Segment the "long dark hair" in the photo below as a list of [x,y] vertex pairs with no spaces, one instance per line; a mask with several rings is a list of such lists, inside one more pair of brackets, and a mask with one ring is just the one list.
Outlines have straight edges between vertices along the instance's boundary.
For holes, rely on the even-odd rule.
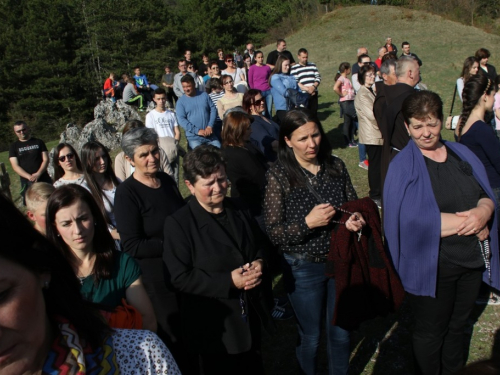
[[271,83],[271,79],[274,74],[283,74],[282,67],[283,62],[288,60],[289,61],[290,59],[284,55],[280,54],[279,54],[276,64],[273,69],[269,77],[268,82],[269,86],[273,87],[272,86]]
[[346,62],[344,62],[340,64],[338,70],[334,79],[335,83],[338,80],[341,75],[341,73],[343,73],[347,70],[351,68],[351,67],[350,63]]
[[105,170],[104,175],[106,180],[113,183],[116,188],[120,183],[116,176],[112,167],[112,160],[105,146],[96,141],[90,141],[83,145],[81,152],[81,158],[83,166],[83,170],[86,182],[94,198],[99,205],[100,209],[108,224],[111,224],[105,209],[104,198],[108,201],[109,205],[113,210],[114,202],[110,201],[104,194],[95,177],[93,169],[97,158],[97,153],[101,150],[103,151],[108,161],[106,170]]
[[280,127],[278,155],[278,159],[284,168],[286,172],[291,186],[305,186],[305,176],[301,171],[301,167],[297,160],[293,151],[286,143],[285,138],[291,139],[293,132],[308,122],[315,122],[321,135],[321,139],[317,158],[319,163],[324,165],[327,173],[334,177],[338,176],[341,172],[334,165],[331,157],[332,147],[324,131],[320,122],[315,119],[307,109],[295,109],[290,111],[286,114],[285,118]]
[[101,345],[104,337],[112,332],[110,328],[105,322],[96,307],[91,303],[83,299],[80,293],[80,284],[72,269],[65,258],[46,237],[40,234],[14,206],[10,201],[0,194],[0,235],[2,242],[0,249],[0,257],[4,258],[19,265],[36,275],[48,272],[51,276],[49,287],[43,291],[47,315],[53,324],[57,324],[54,318],[60,316],[67,319],[76,328],[79,335],[86,340],[95,348]]
[[65,173],[64,169],[61,166],[59,160],[59,155],[61,150],[66,147],[70,149],[71,153],[74,155],[74,159],[78,170],[83,172],[82,164],[78,155],[78,154],[72,145],[68,143],[61,143],[56,146],[52,160],[54,171],[53,181],[56,181],[63,177]]
[[471,57],[466,58],[464,62],[462,72],[460,77],[463,78],[464,84],[469,80],[471,76],[470,74],[470,70],[475,62],[476,63],[478,64],[478,70],[480,64],[479,60],[475,57],[473,56],[469,56]]
[[463,129],[472,111],[479,102],[483,94],[489,95],[494,89],[494,84],[480,68],[477,74],[473,76],[465,83],[462,95],[463,103],[462,113],[458,125],[458,141],[461,138]]
[[79,201],[83,202],[87,204],[92,214],[95,226],[92,242],[95,255],[95,260],[93,270],[94,280],[97,284],[100,279],[107,279],[111,278],[113,263],[113,251],[115,248],[115,243],[108,230],[107,223],[92,195],[84,188],[75,184],[69,184],[60,187],[51,195],[47,203],[46,213],[47,227],[47,238],[53,242],[72,266],[76,267],[77,259],[74,253],[59,235],[55,225],[55,216],[60,209],[70,206]]

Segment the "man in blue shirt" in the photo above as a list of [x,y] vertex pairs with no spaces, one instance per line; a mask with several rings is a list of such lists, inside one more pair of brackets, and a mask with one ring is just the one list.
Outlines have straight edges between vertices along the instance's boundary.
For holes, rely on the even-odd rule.
[[190,148],[193,149],[203,144],[210,144],[219,148],[222,146],[213,133],[213,128],[216,118],[217,111],[215,106],[209,96],[204,92],[197,92],[194,79],[190,74],[186,74],[181,78],[181,82],[184,93],[179,99],[176,105],[177,122],[185,131],[187,140]]

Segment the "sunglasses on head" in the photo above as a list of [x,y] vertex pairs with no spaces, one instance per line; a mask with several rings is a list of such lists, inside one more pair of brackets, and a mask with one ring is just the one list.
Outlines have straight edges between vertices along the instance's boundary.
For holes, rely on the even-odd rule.
[[65,162],[66,158],[68,158],[68,160],[72,160],[74,158],[74,154],[73,153],[69,153],[66,155],[61,156],[57,159],[61,162]]
[[265,103],[265,100],[263,99],[257,99],[259,100],[255,100],[254,103],[255,106],[259,106]]

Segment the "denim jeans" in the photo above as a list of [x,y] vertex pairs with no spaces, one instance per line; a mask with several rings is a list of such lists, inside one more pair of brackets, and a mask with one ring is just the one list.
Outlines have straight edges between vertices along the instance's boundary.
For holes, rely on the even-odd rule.
[[328,365],[329,365],[329,375],[346,375],[348,371],[350,351],[350,335],[348,331],[331,324],[334,312],[335,296],[335,280],[325,276],[325,263],[313,263],[307,260],[294,258],[284,253],[284,272],[285,284],[290,301],[295,311],[299,336],[299,341],[296,348],[296,354],[302,374],[315,375],[317,370],[317,356],[321,333],[322,319],[326,317]]
[[272,110],[273,100],[270,88],[269,90],[263,91],[262,92],[262,97],[265,98],[266,104],[266,111],[265,111],[264,115],[266,118],[271,119],[272,117]]
[[217,138],[213,133],[210,137],[203,137],[199,136],[195,138],[187,138],[187,139],[190,149],[194,149],[199,146],[205,144],[210,144],[218,148],[221,148],[221,144]]

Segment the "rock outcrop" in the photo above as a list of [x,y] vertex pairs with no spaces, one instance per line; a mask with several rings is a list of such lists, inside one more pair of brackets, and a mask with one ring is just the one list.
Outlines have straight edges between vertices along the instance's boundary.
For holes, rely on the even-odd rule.
[[[99,103],[94,109],[94,120],[90,122],[81,128],[74,124],[68,124],[65,131],[61,134],[60,143],[69,143],[80,153],[82,146],[89,141],[97,141],[101,143],[110,151],[120,148],[121,138],[121,129],[126,122],[130,120],[143,120],[137,111],[135,107],[125,104],[122,99],[114,103],[110,100],[106,100]],[[49,163],[48,173],[53,176],[53,170],[52,163]],[[54,149],[50,150],[50,160],[52,160]]]

